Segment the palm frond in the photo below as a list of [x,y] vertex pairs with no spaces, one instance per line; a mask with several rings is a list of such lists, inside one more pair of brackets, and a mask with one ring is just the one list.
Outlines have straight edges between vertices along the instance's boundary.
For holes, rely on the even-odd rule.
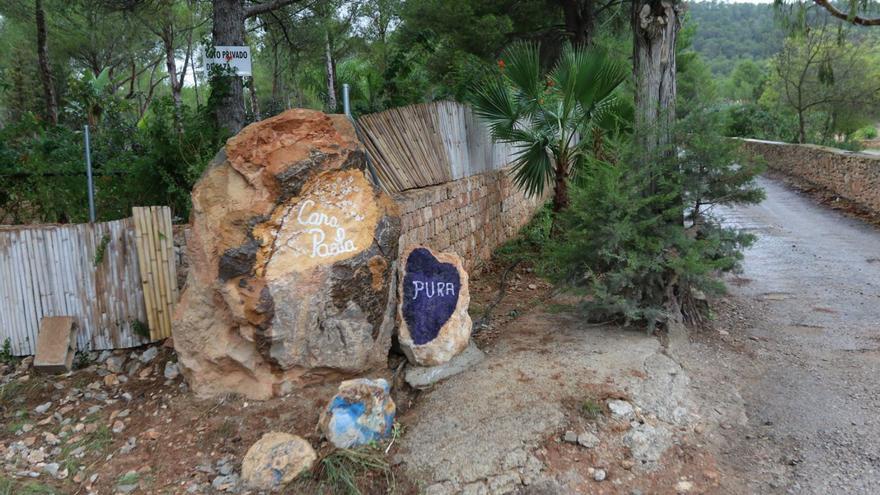
[[510,134],[515,128],[519,113],[507,84],[500,78],[493,78],[474,88],[471,93],[471,103],[475,114],[486,122],[492,134],[493,138],[499,141],[508,141]]
[[587,115],[591,114],[597,104],[610,96],[613,92],[626,78],[626,71],[623,66],[610,58],[604,51],[597,49],[587,49],[566,45],[552,74],[553,79],[560,89],[567,92],[566,98],[575,100],[581,107],[583,112]]
[[502,58],[504,65],[504,75],[518,91],[523,107],[531,107],[541,97],[541,71],[539,55],[539,45],[531,42],[518,41],[509,46],[503,53]]
[[518,150],[514,155],[511,171],[515,184],[529,196],[534,197],[542,195],[546,184],[550,183],[554,176],[554,168],[552,159],[547,149],[548,143],[547,136],[536,134],[529,134],[531,139],[527,141],[522,141],[517,146]]

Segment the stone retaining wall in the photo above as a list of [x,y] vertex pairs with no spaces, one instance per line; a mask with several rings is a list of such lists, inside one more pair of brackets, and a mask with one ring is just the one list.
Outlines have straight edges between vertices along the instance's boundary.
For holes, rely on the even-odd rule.
[[466,268],[470,270],[489,258],[495,248],[517,234],[522,226],[528,223],[536,209],[543,203],[543,199],[527,198],[513,183],[507,170],[496,170],[433,186],[405,191],[395,194],[394,198],[401,207],[401,235],[399,245],[401,250],[412,244],[423,244],[435,250],[450,250],[459,254],[465,261]]
[[804,180],[816,186],[824,188],[836,194],[861,205],[874,212],[880,213],[880,156],[852,152],[814,145],[804,145],[747,139],[743,139],[746,149],[764,158],[770,169]]

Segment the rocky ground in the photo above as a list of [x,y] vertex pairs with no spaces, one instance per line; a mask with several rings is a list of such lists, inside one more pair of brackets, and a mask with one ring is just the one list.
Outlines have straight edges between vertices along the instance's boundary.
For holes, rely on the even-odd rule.
[[199,400],[190,393],[178,372],[171,349],[162,345],[133,350],[86,354],[79,357],[77,371],[59,376],[48,376],[33,372],[27,359],[4,371],[0,393],[0,417],[4,426],[0,432],[0,494],[37,493],[207,493],[238,492],[241,459],[246,449],[265,432],[273,429],[298,433],[307,438],[315,438],[314,428],[321,407],[335,389],[330,387],[311,390],[305,395],[255,403],[231,396],[213,400]]
[[[718,476],[714,462],[699,442],[700,422],[689,413],[686,396],[687,379],[656,337],[614,328],[584,326],[566,297],[552,295],[550,285],[534,276],[527,264],[508,274],[504,296],[496,306],[503,266],[487,266],[472,278],[472,315],[481,328],[474,338],[489,356],[475,367],[424,392],[406,387],[398,358],[383,376],[393,382],[399,412],[396,436],[379,449],[389,467],[387,472],[364,470],[355,474],[365,493],[386,493],[390,485],[396,493],[442,493],[460,489],[468,493],[503,493],[544,486],[564,491],[600,488],[599,493],[630,493],[628,488],[699,490],[715,485]],[[241,461],[247,448],[268,431],[285,431],[305,437],[325,459],[332,453],[315,428],[320,411],[336,389],[331,385],[310,388],[275,400],[256,402],[232,396],[211,400],[197,399],[188,389],[177,369],[170,341],[160,346],[79,355],[76,371],[54,377],[33,372],[28,359],[3,369],[0,409],[4,427],[0,432],[0,493],[241,493]],[[327,483],[319,461],[314,477],[291,487],[289,493],[342,493],[338,485]]]

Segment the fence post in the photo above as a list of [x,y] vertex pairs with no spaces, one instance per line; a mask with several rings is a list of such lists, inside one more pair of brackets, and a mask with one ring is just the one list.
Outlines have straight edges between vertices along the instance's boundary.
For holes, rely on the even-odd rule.
[[94,197],[94,189],[90,148],[90,141],[89,126],[84,124],[85,153],[85,157],[87,170],[88,194],[89,206],[89,221],[93,224],[96,220]]
[[350,99],[350,85],[346,83],[343,86],[343,100],[344,114],[350,118],[351,118]]

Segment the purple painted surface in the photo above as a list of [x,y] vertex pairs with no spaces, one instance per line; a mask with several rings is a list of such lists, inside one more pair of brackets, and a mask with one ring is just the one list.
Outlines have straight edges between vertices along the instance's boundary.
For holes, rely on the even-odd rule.
[[417,248],[410,253],[406,260],[403,291],[402,313],[414,343],[419,346],[425,344],[436,338],[441,328],[449,319],[456,308],[462,282],[454,264],[440,262],[426,248]]

